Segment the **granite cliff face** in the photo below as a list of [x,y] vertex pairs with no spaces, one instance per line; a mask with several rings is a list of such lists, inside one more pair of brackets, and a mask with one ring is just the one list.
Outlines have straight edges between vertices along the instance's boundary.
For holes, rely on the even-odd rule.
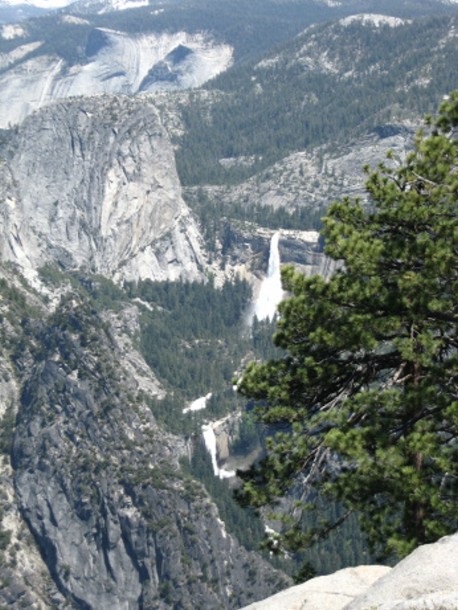
[[[122,96],[101,96],[73,99],[45,108],[25,120],[20,127],[6,133],[6,139],[0,147],[0,260],[17,264],[24,275],[34,282],[37,270],[48,263],[57,264],[66,270],[79,270],[102,274],[118,282],[142,279],[165,280],[203,280],[209,270],[223,281],[241,271],[252,281],[262,270],[272,231],[247,225],[243,227],[221,218],[220,243],[213,255],[208,254],[199,226],[183,198],[171,143],[158,115],[154,99],[134,99]],[[322,256],[300,231],[283,231],[281,240],[282,262],[302,265],[308,270],[320,270]]]
[[17,274],[2,268],[0,283],[0,304],[2,429],[14,435],[6,446],[4,433],[0,474],[6,494],[1,497],[0,560],[3,575],[0,598],[13,605],[22,601],[32,608],[136,609],[201,608],[236,608],[285,585],[285,578],[255,554],[245,551],[227,531],[205,489],[181,470],[181,460],[187,459],[188,448],[184,439],[165,432],[155,423],[147,399],[164,392],[131,341],[138,330],[138,313],[134,305],[101,314],[76,291],[63,293],[59,306],[49,313],[49,301],[19,282]]
[[3,148],[0,172],[0,213],[2,220],[0,247],[0,260],[16,262],[28,277],[39,267],[50,261],[57,263],[66,269],[82,268],[93,273],[100,273],[116,280],[145,278],[198,280],[202,278],[205,262],[199,231],[182,198],[171,145],[160,123],[153,105],[123,97],[100,97],[96,98],[80,98],[47,109],[27,119]]
[[229,45],[217,43],[205,34],[189,34],[185,31],[142,34],[131,34],[106,28],[90,28],[89,22],[80,18],[62,15],[61,22],[69,27],[73,25],[76,32],[71,36],[78,36],[78,27],[91,29],[85,39],[81,34],[79,62],[71,64],[67,57],[49,51],[44,40],[27,40],[26,27],[0,31],[0,39],[8,36],[16,42],[13,49],[0,54],[0,126],[4,128],[19,123],[32,112],[63,99],[81,95],[112,94],[136,95],[141,93],[163,90],[175,90],[196,87],[228,68],[232,62],[233,49]]

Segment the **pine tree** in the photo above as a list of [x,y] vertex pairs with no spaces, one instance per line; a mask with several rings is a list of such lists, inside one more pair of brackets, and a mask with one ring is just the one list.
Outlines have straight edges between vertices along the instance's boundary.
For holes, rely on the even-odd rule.
[[[413,151],[400,166],[393,159],[373,170],[367,169],[369,204],[347,198],[332,205],[324,221],[325,252],[339,263],[337,272],[328,280],[318,276],[306,277],[290,268],[283,269],[284,288],[293,295],[281,304],[279,324],[273,342],[285,352],[280,359],[248,365],[238,385],[242,394],[258,401],[257,414],[270,430],[265,459],[240,475],[244,480],[240,500],[258,506],[273,504],[299,483],[302,487],[342,505],[346,515],[357,512],[370,545],[382,556],[408,554],[416,545],[432,541],[458,528],[458,146],[458,91],[454,91],[441,106],[439,117],[428,126],[428,136],[418,133]],[[320,537],[339,523],[323,523],[306,533],[294,522],[283,535],[284,545],[297,549]]]

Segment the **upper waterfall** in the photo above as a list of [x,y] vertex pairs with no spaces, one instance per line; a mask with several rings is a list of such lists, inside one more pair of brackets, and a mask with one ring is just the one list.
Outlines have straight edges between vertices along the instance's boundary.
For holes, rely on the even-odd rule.
[[282,288],[280,269],[279,236],[279,232],[275,232],[271,239],[267,274],[261,285],[258,296],[255,302],[252,318],[257,317],[258,320],[273,320],[277,312],[277,308],[283,297],[284,292]]

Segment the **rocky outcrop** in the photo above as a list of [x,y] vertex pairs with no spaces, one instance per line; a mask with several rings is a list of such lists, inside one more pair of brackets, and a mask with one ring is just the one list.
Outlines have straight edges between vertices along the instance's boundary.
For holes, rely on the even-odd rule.
[[[0,474],[8,482],[19,526],[13,531],[13,510],[8,507],[7,518],[0,515],[0,545],[4,545],[0,560],[2,571],[8,567],[15,550],[18,563],[21,550],[29,549],[29,565],[38,565],[34,580],[29,576],[22,584],[22,595],[17,587],[25,568],[10,564],[14,579],[3,582],[0,599],[11,600],[21,598],[33,608],[65,608],[130,610],[143,609],[166,610],[175,607],[193,609],[236,608],[283,586],[286,579],[256,554],[247,552],[227,531],[205,489],[181,469],[181,463],[188,455],[185,441],[162,430],[155,421],[148,405],[149,396],[161,395],[162,389],[133,345],[131,335],[138,332],[135,305],[102,315],[78,292],[68,291],[52,313],[47,312],[47,301],[17,282],[16,275],[5,269],[0,286],[0,321],[2,374],[10,380],[0,383],[3,408],[2,427],[8,420],[14,437],[5,455],[6,465]],[[19,528],[31,531],[35,543],[23,533],[18,537]],[[14,419],[5,419],[7,408],[11,410]]]
[[455,610],[458,606],[458,534],[440,539],[435,543],[421,546],[394,567],[392,571],[378,581],[363,594],[346,606],[344,610],[422,610]]
[[458,606],[458,534],[440,539],[437,543],[420,546],[392,569],[385,566],[362,566],[341,570],[331,575],[315,578],[277,594],[263,601],[249,605],[241,610],[333,610],[455,610]]
[[[275,231],[247,223],[245,224],[223,220],[217,246],[217,254],[212,269],[214,275],[221,283],[228,277],[240,276],[246,278],[253,285],[255,299],[261,282],[268,270],[271,240]],[[281,265],[291,265],[307,275],[318,274],[328,276],[334,271],[337,265],[323,253],[318,231],[280,229],[278,245]]]
[[347,606],[349,600],[364,592],[375,582],[390,571],[390,568],[383,566],[361,566],[342,569],[332,575],[317,577],[275,595],[266,600],[249,605],[241,610],[340,610]]
[[54,262],[66,269],[82,268],[93,273],[100,273],[119,281],[149,278],[158,280],[175,279],[198,280],[202,278],[205,265],[201,239],[197,226],[182,198],[171,145],[152,104],[121,97],[78,99],[45,110],[28,119],[3,149],[0,171],[0,260],[16,262],[29,278],[36,269],[48,262]]
[[[14,478],[9,457],[11,449],[14,422],[19,401],[20,386],[17,382],[13,363],[4,357],[4,349],[0,358],[0,607],[16,608],[25,607],[34,610],[44,610],[51,607],[67,608],[64,599],[53,582],[47,577],[48,571],[38,549],[31,538],[30,532],[19,510],[16,500],[14,485]],[[5,314],[5,309],[0,305],[0,315]],[[2,332],[1,338],[3,343],[5,338]]]
[[403,123],[381,125],[365,136],[344,146],[323,147],[291,154],[258,173],[240,184],[219,187],[211,186],[203,189],[209,200],[229,204],[235,201],[247,207],[262,206],[268,209],[304,210],[324,212],[325,207],[333,201],[345,196],[366,198],[367,194],[364,187],[367,177],[363,170],[363,165],[374,167],[391,151],[397,159],[403,159],[410,148],[415,131],[419,127],[408,120]]

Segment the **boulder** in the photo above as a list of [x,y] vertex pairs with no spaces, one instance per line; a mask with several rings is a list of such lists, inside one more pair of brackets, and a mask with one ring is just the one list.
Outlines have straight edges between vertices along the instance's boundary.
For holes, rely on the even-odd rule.
[[349,601],[362,594],[378,579],[390,572],[391,568],[377,565],[365,565],[346,568],[329,575],[317,577],[279,593],[265,600],[252,604],[241,610],[339,610],[345,607]]
[[345,610],[456,610],[458,606],[458,534],[442,538],[435,543],[421,546],[394,567],[391,571],[369,588],[367,592],[345,606]]
[[249,605],[241,610],[458,610],[458,533],[441,539],[435,543],[424,545],[418,548],[393,568],[375,565],[347,568],[330,575],[318,577],[279,593],[265,600]]

